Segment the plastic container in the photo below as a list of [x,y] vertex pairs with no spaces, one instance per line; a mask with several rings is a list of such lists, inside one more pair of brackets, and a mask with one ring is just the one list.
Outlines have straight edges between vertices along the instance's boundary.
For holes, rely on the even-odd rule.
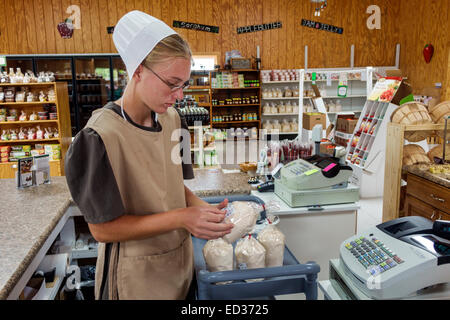
[[[206,240],[200,239],[193,237],[194,265],[197,283],[196,298],[200,300],[226,300],[249,299],[253,298],[262,299],[272,298],[276,295],[299,293],[305,293],[306,300],[316,300],[318,291],[317,276],[320,271],[319,265],[313,262],[309,262],[301,265],[295,257],[286,246],[283,261],[283,266],[279,267],[263,268],[240,270],[213,272],[208,271],[203,257],[202,248],[206,244]],[[207,202],[212,204],[219,203],[225,198],[228,198],[230,202],[235,201],[253,201],[260,204],[265,204],[262,200],[254,196],[242,195],[244,196],[235,196],[202,198]],[[258,282],[247,282],[244,280],[264,278]],[[261,216],[265,219],[265,212],[261,212]],[[223,283],[230,281],[232,283],[220,284],[215,284],[219,282]]]

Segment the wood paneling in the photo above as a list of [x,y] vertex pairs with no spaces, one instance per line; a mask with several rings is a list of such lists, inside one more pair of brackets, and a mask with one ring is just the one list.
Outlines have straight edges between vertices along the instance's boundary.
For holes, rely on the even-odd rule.
[[[420,89],[432,86],[437,82],[443,82],[445,94],[450,98],[450,92],[447,88],[449,59],[450,1],[446,0],[328,0],[328,7],[319,18],[314,16],[315,4],[305,0],[103,0],[0,0],[0,54],[69,53],[107,53],[116,52],[111,35],[106,33],[106,27],[115,25],[120,17],[130,10],[141,10],[161,19],[171,26],[174,19],[220,27],[220,34],[215,34],[183,29],[176,30],[189,41],[193,52],[220,52],[219,63],[223,65],[226,51],[237,49],[246,57],[256,56],[256,45],[261,47],[262,67],[266,69],[304,68],[304,46],[308,46],[308,68],[346,67],[350,66],[350,46],[355,44],[355,66],[390,66],[395,64],[395,48],[397,43],[401,44],[401,67],[412,83],[414,88]],[[58,23],[63,21],[70,15],[65,12],[69,5],[78,5],[81,10],[81,30],[75,30],[73,39],[62,39],[56,28]],[[236,27],[272,22],[281,21],[284,26],[280,29],[237,35]],[[300,23],[302,18],[318,21],[344,28],[343,35],[301,27]],[[369,16],[366,12],[368,5],[378,5],[381,10],[382,30],[369,30],[365,24]],[[435,56],[430,64],[425,64],[421,51],[428,41],[435,45]]]
[[[450,99],[449,81],[450,53],[450,39],[449,35],[450,25],[450,1],[446,0],[431,0],[427,1],[415,0],[401,1],[400,24],[400,29],[401,57],[400,62],[401,68],[409,78],[415,92],[419,93],[421,89],[433,87],[435,83],[441,82],[443,85],[442,99]],[[430,64],[426,64],[423,55],[423,49],[427,43],[432,43],[435,49],[434,56]],[[415,21],[420,21],[420,23],[412,23]]]

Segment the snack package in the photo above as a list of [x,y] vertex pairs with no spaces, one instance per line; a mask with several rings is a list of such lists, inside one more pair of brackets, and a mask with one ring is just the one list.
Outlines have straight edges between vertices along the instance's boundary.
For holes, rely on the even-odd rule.
[[261,209],[259,205],[253,202],[245,201],[235,201],[227,205],[226,210],[226,216],[224,220],[225,223],[233,223],[234,226],[230,233],[223,237],[224,240],[231,244],[246,234],[251,233],[255,225],[259,215]]
[[271,224],[265,228],[258,234],[257,239],[263,246],[266,250],[266,256],[265,261],[266,267],[273,267],[282,266],[283,262],[285,243],[285,235],[274,225]]
[[[266,251],[263,245],[255,238],[250,235],[248,235],[238,241],[235,248],[235,252],[236,262],[238,269],[242,269],[265,268],[265,261]],[[260,279],[256,279],[246,280],[247,282],[251,282],[263,280],[262,278]]]
[[202,250],[205,261],[207,267],[210,272],[223,271],[233,270],[233,249],[232,245],[228,243],[221,238],[217,238],[219,239],[210,240],[206,243]]

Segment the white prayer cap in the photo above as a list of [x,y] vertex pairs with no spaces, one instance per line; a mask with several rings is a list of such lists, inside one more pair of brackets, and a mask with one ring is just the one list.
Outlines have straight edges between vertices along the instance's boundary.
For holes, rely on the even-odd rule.
[[158,43],[163,39],[173,34],[177,34],[175,31],[162,21],[143,12],[135,10],[127,13],[120,19],[114,29],[113,36],[114,43],[126,67],[130,80],[133,76],[137,68]]

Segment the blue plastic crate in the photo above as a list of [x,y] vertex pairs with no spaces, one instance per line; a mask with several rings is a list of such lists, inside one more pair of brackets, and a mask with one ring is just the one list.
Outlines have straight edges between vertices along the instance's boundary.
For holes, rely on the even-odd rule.
[[[226,300],[272,297],[276,295],[299,293],[304,293],[307,300],[313,300],[317,299],[318,286],[317,281],[317,275],[320,271],[319,265],[314,262],[309,262],[301,265],[295,257],[287,247],[285,247],[283,266],[279,267],[263,268],[240,270],[213,272],[208,272],[203,255],[202,250],[207,241],[203,239],[192,237],[194,250],[194,263],[197,281],[197,299],[202,300],[211,299],[215,300],[228,299]],[[262,200],[254,196],[237,196],[204,198],[204,200],[210,203],[220,203],[224,198],[228,198],[230,202],[237,201],[253,201],[261,204],[265,204]],[[247,282],[243,280],[251,279],[259,279],[264,277],[264,280],[253,282]],[[233,281],[231,283],[223,284],[216,284],[217,282]]]

